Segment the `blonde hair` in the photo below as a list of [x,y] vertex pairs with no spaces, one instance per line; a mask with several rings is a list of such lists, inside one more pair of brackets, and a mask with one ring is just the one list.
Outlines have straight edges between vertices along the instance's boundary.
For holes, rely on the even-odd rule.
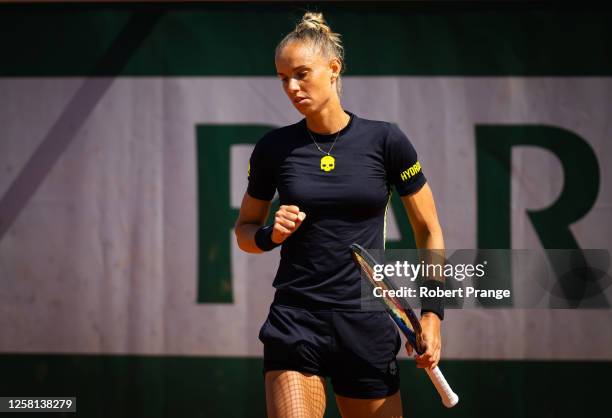
[[313,47],[313,49],[327,58],[337,58],[341,64],[341,70],[336,81],[337,94],[341,95],[341,80],[340,75],[345,71],[344,50],[339,33],[332,32],[324,18],[322,13],[306,12],[303,16],[300,22],[296,25],[295,29],[284,37],[276,47],[275,53],[276,57],[284,47],[288,44],[295,41],[302,42]]

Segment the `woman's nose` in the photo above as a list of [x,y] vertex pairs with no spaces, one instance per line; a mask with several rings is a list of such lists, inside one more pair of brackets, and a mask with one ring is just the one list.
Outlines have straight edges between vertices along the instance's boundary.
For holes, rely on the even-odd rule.
[[288,81],[287,86],[288,91],[294,92],[299,90],[299,85],[298,81],[292,78],[291,77]]

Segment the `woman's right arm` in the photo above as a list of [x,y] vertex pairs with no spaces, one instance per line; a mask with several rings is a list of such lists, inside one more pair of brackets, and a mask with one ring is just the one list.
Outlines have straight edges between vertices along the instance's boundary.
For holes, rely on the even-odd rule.
[[263,252],[255,243],[255,234],[259,228],[263,225],[267,218],[271,205],[271,201],[262,200],[254,198],[245,192],[241,205],[239,215],[235,225],[235,233],[239,248],[250,253],[259,253]]
[[[246,252],[253,253],[259,253],[264,252],[255,244],[255,234],[267,219],[271,205],[271,201],[256,199],[245,192],[241,205],[239,216],[235,224],[235,232],[239,248]],[[282,205],[276,213],[271,238],[274,243],[280,244],[294,232],[301,224],[305,217],[305,213],[300,211],[298,207],[293,205]]]

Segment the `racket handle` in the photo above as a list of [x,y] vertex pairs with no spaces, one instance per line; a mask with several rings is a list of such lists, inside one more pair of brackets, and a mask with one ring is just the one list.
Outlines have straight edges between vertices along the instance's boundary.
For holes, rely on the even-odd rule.
[[442,400],[443,405],[448,408],[455,406],[458,402],[459,398],[457,394],[453,392],[451,388],[440,370],[437,366],[431,370],[427,368],[424,368],[433,383],[440,396]]

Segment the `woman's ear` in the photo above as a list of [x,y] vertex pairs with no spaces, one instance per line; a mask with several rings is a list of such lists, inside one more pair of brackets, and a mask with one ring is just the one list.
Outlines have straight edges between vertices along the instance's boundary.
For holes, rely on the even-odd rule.
[[342,66],[340,62],[337,58],[332,58],[330,61],[331,78],[331,82],[337,80],[340,74]]

